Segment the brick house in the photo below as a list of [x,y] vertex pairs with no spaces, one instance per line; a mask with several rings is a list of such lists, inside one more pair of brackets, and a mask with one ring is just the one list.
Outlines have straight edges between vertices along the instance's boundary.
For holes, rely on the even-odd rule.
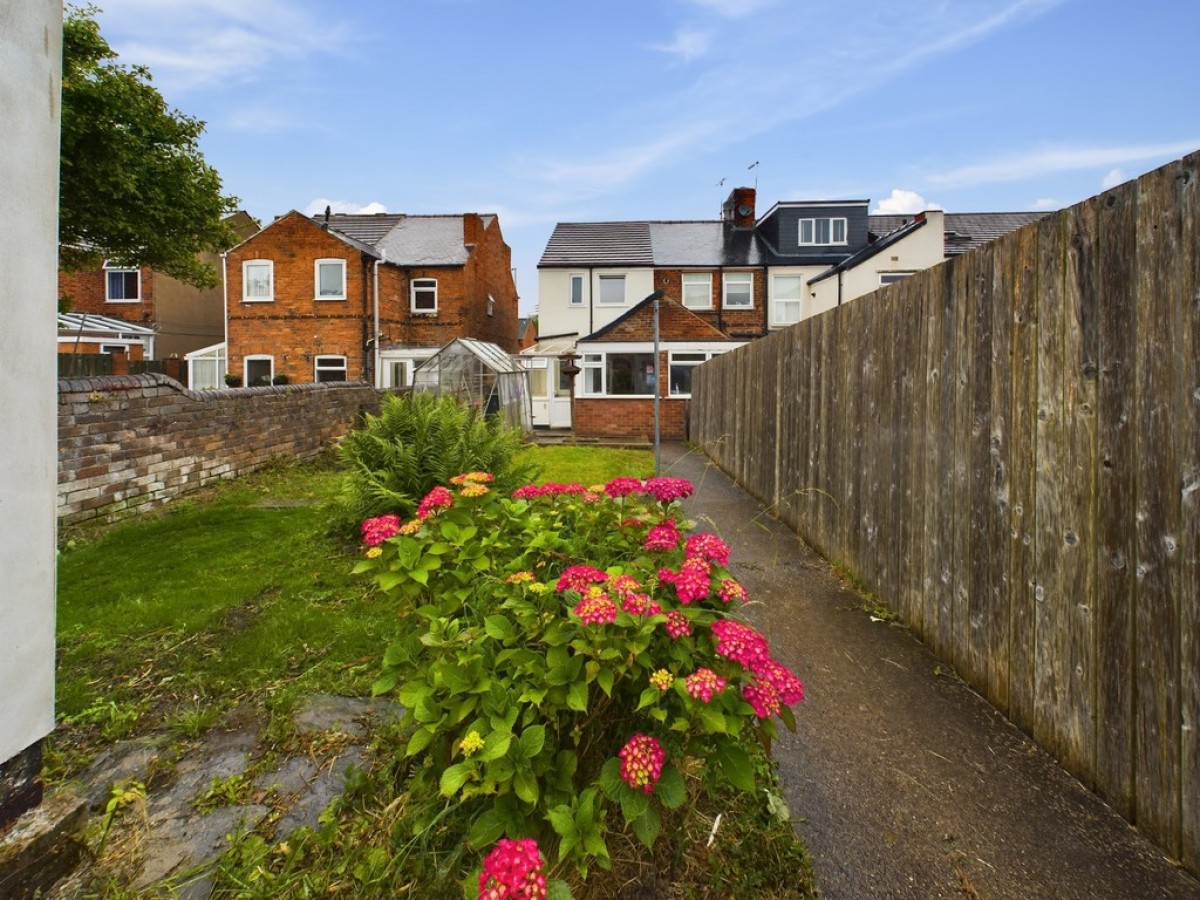
[[[653,316],[647,297],[661,291],[659,385],[662,436],[671,440],[684,438],[692,369],[712,356],[852,300],[1038,218],[1042,213],[976,214],[954,217],[933,209],[910,217],[869,216],[869,200],[782,202],[756,217],[754,188],[734,188],[716,220],[558,223],[539,262],[539,344],[523,353],[530,371],[534,426],[573,427],[579,436],[644,437],[653,433]],[[573,415],[570,381],[561,374],[563,351],[578,353]]]
[[418,216],[398,214],[308,216],[292,210],[226,253],[228,371],[248,385],[266,383],[283,375],[290,382],[363,380],[381,387],[409,386],[415,366],[455,338],[470,337],[497,344],[507,352],[517,351],[517,294],[511,271],[511,254],[496,216],[476,214]]
[[[60,271],[58,277],[59,297],[66,300],[70,311],[59,323],[59,353],[103,353],[123,350],[132,359],[164,359],[180,356],[223,339],[224,329],[223,285],[202,290],[148,267],[126,267],[113,260],[107,260],[99,267],[72,272]],[[258,223],[243,210],[225,219],[241,239],[258,230]],[[201,257],[220,273],[220,259],[215,254]]]

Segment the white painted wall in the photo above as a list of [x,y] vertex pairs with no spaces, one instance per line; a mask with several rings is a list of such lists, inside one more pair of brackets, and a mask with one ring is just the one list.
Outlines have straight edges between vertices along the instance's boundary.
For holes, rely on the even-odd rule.
[[5,137],[0,143],[0,177],[10,215],[0,217],[0,270],[5,273],[3,296],[5,322],[0,331],[0,540],[0,687],[0,763],[10,759],[52,731],[54,719],[55,521],[57,392],[56,388],[57,212],[62,0],[24,0],[0,4],[0,109],[4,109]]
[[[581,339],[622,316],[653,292],[653,269],[597,268],[590,272],[585,267],[578,269],[539,269],[538,314],[538,335],[556,335],[577,332]],[[625,275],[625,304],[600,304],[600,275]],[[570,306],[570,279],[573,274],[584,276],[583,305]]]

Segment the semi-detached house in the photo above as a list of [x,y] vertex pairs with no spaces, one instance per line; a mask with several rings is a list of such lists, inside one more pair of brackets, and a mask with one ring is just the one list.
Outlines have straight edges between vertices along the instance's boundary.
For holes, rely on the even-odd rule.
[[511,268],[511,254],[495,215],[325,214],[314,218],[292,210],[226,254],[227,371],[249,387],[285,379],[291,383],[360,380],[382,387],[409,386],[414,368],[454,338],[467,337],[495,344],[510,353],[517,351],[518,299]]
[[[779,202],[757,217],[754,188],[735,188],[723,206],[721,219],[693,221],[643,221],[557,224],[539,263],[539,341],[523,353],[529,372],[535,426],[572,427],[579,436],[645,438],[653,433],[654,395],[658,392],[663,437],[684,438],[692,370],[709,358],[871,292],[1036,219],[1041,213],[947,215],[936,209],[905,217],[868,215],[868,200]],[[653,294],[659,293],[659,385],[655,381]],[[577,353],[574,404],[561,353]]]

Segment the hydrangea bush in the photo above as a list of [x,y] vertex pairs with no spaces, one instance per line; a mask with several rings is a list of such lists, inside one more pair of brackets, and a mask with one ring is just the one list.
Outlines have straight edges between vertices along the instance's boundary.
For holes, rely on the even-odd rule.
[[[358,564],[416,625],[385,653],[376,693],[397,693],[411,730],[405,754],[422,762],[408,790],[440,818],[449,800],[477,852],[492,851],[479,878],[480,897],[544,896],[543,851],[571,878],[586,878],[589,865],[610,866],[607,838],[613,829],[632,832],[649,849],[659,836],[664,811],[681,809],[712,781],[725,781],[744,791],[755,790],[753,764],[743,745],[753,737],[770,747],[778,720],[793,729],[792,706],[804,697],[797,675],[772,657],[765,637],[736,616],[748,593],[728,572],[729,546],[714,534],[685,535],[688,525],[677,502],[693,493],[687,480],[618,478],[603,486],[528,484],[505,497],[483,471],[457,476],[424,497],[411,521],[383,515],[361,525],[366,558]],[[551,879],[551,897],[566,886]]]

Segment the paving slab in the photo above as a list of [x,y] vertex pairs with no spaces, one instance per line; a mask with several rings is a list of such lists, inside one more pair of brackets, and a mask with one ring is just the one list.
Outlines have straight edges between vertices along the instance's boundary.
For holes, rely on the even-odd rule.
[[774,654],[802,676],[807,698],[796,709],[797,733],[783,732],[774,749],[788,806],[812,854],[818,891],[826,898],[976,898],[1126,900],[1133,898],[1200,898],[1200,882],[1175,864],[946,668],[905,628],[870,614],[859,595],[841,583],[827,563],[700,453],[681,444],[663,446],[664,474],[691,479],[698,492],[684,505],[701,530],[714,531],[731,545],[731,571],[746,585],[751,599],[746,615],[767,634]]

